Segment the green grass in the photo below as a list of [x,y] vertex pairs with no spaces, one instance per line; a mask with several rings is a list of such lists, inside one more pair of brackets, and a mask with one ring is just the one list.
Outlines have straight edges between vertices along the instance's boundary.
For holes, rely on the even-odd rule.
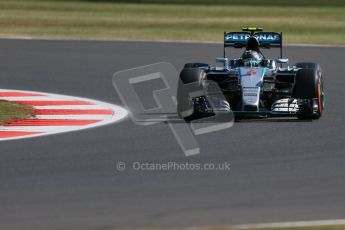
[[133,39],[156,40],[182,40],[223,41],[223,31],[235,31],[245,26],[260,26],[269,31],[282,31],[284,35],[284,43],[291,43],[345,44],[345,1],[339,0],[330,0],[326,1],[316,0],[249,0],[245,1],[235,0],[230,1],[220,0],[191,0],[187,1],[177,0],[131,0],[127,1],[119,0],[115,1],[107,0],[102,1],[82,0],[69,1],[63,0],[0,0],[0,37],[24,36],[56,38],[107,39]]
[[23,105],[6,101],[4,101],[0,100],[0,125],[7,123],[14,120],[28,118],[32,116],[33,112],[33,108]]
[[[73,1],[86,2],[99,2],[122,3],[129,3],[152,4],[181,4],[188,5],[192,4],[197,5],[195,4],[202,5],[238,5],[261,6],[273,6],[271,5],[280,6],[311,6],[309,5],[318,6],[345,6],[345,2],[342,0],[327,0],[329,1],[321,0],[245,0],[247,1],[241,0],[75,0]],[[68,0],[58,0],[61,1],[70,1]]]

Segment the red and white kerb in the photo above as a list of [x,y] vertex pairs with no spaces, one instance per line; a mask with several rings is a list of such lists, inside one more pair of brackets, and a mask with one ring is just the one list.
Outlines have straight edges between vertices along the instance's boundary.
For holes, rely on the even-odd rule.
[[0,126],[0,141],[5,140],[25,138],[74,131],[109,124],[120,120],[127,116],[128,112],[123,108],[119,106],[90,99],[54,94],[28,91],[24,91],[0,89],[0,100],[4,100],[32,106],[34,109],[34,117],[25,119],[13,121],[10,123]]

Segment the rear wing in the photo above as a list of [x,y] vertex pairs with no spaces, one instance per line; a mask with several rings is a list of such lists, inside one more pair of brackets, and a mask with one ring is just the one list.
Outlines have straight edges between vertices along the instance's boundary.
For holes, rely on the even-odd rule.
[[257,39],[260,48],[280,48],[280,57],[282,58],[283,54],[282,53],[282,39],[283,41],[282,33],[272,32],[262,32],[263,28],[252,27],[248,27],[241,30],[244,32],[224,32],[224,45],[223,54],[224,58],[226,57],[225,50],[226,47],[242,48],[246,46],[248,39],[253,36]]
[[282,33],[270,32],[257,32],[252,34],[251,32],[247,32],[243,31],[245,32],[225,32],[224,35],[224,47],[228,47],[241,48],[245,47],[248,39],[252,36],[253,36],[257,39],[259,43],[259,47],[264,48],[282,48]]

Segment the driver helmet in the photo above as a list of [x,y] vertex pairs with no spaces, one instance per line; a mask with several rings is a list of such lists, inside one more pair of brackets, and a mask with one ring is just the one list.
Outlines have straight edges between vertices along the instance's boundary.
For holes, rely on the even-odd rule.
[[251,67],[259,66],[260,61],[261,63],[261,58],[257,51],[250,50],[246,50],[242,55],[241,59],[243,60],[244,66]]

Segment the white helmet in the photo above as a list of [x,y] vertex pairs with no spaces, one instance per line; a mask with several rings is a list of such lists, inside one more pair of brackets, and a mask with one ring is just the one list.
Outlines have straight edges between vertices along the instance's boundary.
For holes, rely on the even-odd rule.
[[250,66],[248,67],[258,66],[261,61],[261,58],[257,51],[250,50],[246,50],[242,55],[241,59],[243,60],[244,66]]

